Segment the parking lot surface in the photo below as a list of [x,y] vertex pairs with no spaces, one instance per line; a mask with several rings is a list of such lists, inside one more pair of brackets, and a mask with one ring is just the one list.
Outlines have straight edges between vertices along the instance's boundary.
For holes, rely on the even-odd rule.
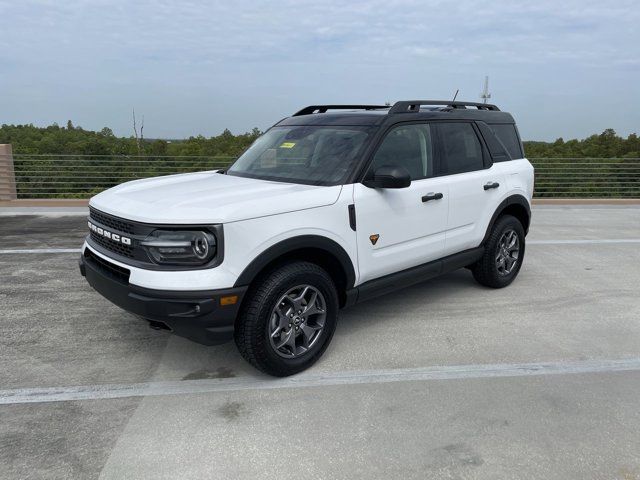
[[242,360],[233,344],[207,347],[155,330],[108,302],[90,288],[78,272],[77,252],[87,229],[83,216],[1,216],[0,226],[0,478],[243,478],[564,479],[640,479],[640,206],[559,206],[535,207],[523,270],[507,289],[491,290],[477,285],[465,269],[342,311],[335,338],[323,358],[312,369],[289,379],[271,379],[255,371]]

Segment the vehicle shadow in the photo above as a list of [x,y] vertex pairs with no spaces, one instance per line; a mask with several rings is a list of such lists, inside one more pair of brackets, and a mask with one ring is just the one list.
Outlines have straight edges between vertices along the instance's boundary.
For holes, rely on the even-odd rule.
[[[358,336],[364,344],[372,342],[358,334],[378,326],[382,323],[392,321],[395,316],[412,312],[419,317],[425,305],[434,304],[446,304],[452,302],[460,302],[472,292],[476,293],[484,288],[475,283],[469,271],[461,270],[356,305],[340,312],[337,336]],[[259,372],[242,359],[233,342],[214,346],[204,346],[176,336],[164,331],[151,331],[150,336],[161,335],[166,336],[166,346],[150,381],[216,379],[239,377],[261,379],[270,378]],[[323,368],[321,359],[314,369]]]
[[406,314],[414,310],[418,312],[427,304],[441,304],[451,302],[459,302],[467,297],[470,291],[477,294],[477,290],[487,290],[476,283],[469,271],[465,269],[460,270],[417,284],[353,306],[341,311],[340,318],[340,323],[342,331],[352,331],[356,329],[365,328],[373,322],[384,321],[390,316],[401,313]]

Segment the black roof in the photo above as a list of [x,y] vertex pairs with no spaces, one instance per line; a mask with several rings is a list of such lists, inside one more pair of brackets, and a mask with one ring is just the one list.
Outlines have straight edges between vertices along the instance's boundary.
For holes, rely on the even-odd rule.
[[515,123],[510,113],[500,111],[497,106],[490,104],[467,102],[439,100],[411,100],[396,102],[393,106],[385,105],[314,105],[303,108],[292,116],[281,121],[276,125],[332,125],[355,126],[372,126],[403,121],[450,119],[478,120],[493,124],[498,123]]

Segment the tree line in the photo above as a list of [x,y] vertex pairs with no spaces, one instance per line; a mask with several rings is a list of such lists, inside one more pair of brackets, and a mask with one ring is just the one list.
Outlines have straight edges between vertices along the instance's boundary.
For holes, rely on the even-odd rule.
[[130,156],[212,156],[235,157],[242,153],[261,133],[257,128],[242,134],[235,135],[227,129],[217,136],[207,137],[200,135],[181,140],[145,139],[139,143],[135,137],[117,137],[111,129],[106,127],[99,131],[86,130],[68,121],[65,128],[55,124],[45,127],[37,127],[31,124],[23,125],[11,125],[3,124],[0,128],[0,143],[11,143],[15,154],[47,155]]
[[566,141],[561,137],[553,142],[527,141],[523,142],[526,156],[532,158],[640,158],[640,139],[637,134],[633,133],[626,138],[618,136],[614,129],[606,129],[600,134],[595,134],[581,140],[574,139]]
[[[206,137],[199,135],[180,140],[146,139],[139,144],[134,137],[117,137],[112,130],[106,127],[99,131],[86,130],[79,126],[74,126],[70,120],[65,127],[55,124],[45,127],[37,127],[31,124],[25,125],[9,125],[3,124],[0,128],[0,143],[9,143],[13,145],[13,150],[15,154],[66,155],[160,156],[190,156],[235,157],[242,153],[261,133],[259,129],[255,128],[249,132],[235,135],[227,129],[217,136]],[[618,136],[613,129],[606,129],[600,134],[595,134],[583,139],[566,140],[559,138],[553,142],[531,141],[523,142],[527,158],[640,158],[640,138],[634,132],[626,138]]]

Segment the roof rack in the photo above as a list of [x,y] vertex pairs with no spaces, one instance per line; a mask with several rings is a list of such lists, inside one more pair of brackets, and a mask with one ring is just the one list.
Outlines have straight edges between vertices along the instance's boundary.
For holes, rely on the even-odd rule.
[[402,113],[416,112],[420,110],[420,106],[425,105],[434,105],[445,106],[454,109],[466,109],[466,107],[475,107],[479,110],[500,111],[500,110],[496,105],[490,104],[472,102],[454,101],[430,100],[412,100],[410,101],[398,101],[390,109],[389,114]]
[[315,113],[324,113],[328,110],[352,110],[356,109],[361,110],[370,110],[387,109],[391,107],[388,105],[312,105],[304,108],[295,113],[293,116],[309,115]]

